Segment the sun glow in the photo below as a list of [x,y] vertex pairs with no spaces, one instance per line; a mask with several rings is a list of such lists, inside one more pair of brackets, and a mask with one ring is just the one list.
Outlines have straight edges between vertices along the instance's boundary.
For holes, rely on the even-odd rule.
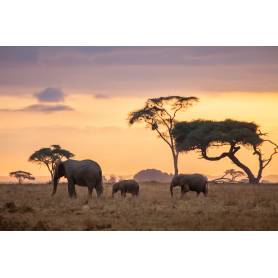
[[[156,168],[168,172],[173,172],[171,156],[169,149],[152,131],[145,129],[143,125],[128,126],[127,116],[130,111],[141,108],[144,104],[146,97],[122,97],[98,98],[82,93],[69,95],[66,100],[65,104],[73,108],[73,111],[63,111],[52,113],[48,113],[21,111],[14,111],[34,103],[32,96],[20,97],[2,97],[0,106],[6,108],[0,112],[1,120],[1,152],[2,160],[6,163],[1,163],[0,176],[6,176],[8,172],[17,169],[21,169],[32,172],[36,176],[49,175],[45,169],[27,161],[30,154],[36,149],[53,144],[59,144],[76,154],[76,159],[90,158],[100,162],[105,174],[132,175],[139,170],[147,168]],[[187,96],[191,95],[200,97],[200,102],[191,107],[188,111],[179,115],[178,120],[184,120],[203,119],[220,120],[228,118],[245,121],[253,121],[259,124],[262,130],[268,133],[272,140],[278,142],[278,115],[277,111],[278,93],[231,93],[222,94],[191,92],[179,94]],[[233,165],[227,160],[216,162],[209,162],[198,158],[198,154],[193,152],[180,155],[179,167],[181,172],[201,172],[211,175],[218,175]],[[241,156],[253,168],[257,167],[256,161],[252,159],[248,150],[243,150]],[[270,167],[265,170],[265,174],[275,174],[278,164],[277,157]],[[153,95],[160,93],[153,91]]]

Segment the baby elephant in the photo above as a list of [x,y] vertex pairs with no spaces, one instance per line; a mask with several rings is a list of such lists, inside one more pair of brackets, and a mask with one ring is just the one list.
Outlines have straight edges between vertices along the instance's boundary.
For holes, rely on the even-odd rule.
[[126,195],[126,193],[130,193],[134,196],[138,196],[139,194],[139,185],[136,181],[131,179],[132,180],[122,180],[118,182],[116,182],[113,186],[112,193],[112,197],[114,197],[114,194],[118,192],[119,191],[121,192],[121,196],[125,197]]
[[189,191],[193,191],[197,192],[197,196],[198,195],[202,192],[206,197],[208,193],[208,182],[207,177],[204,176],[200,174],[180,174],[174,176],[171,182],[170,189],[171,196],[173,197],[173,187],[180,186],[181,188],[181,197],[183,197],[185,193]]

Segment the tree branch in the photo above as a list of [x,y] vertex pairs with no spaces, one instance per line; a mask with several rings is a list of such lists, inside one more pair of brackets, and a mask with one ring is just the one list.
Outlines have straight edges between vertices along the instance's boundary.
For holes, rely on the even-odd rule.
[[158,128],[155,129],[159,135],[168,145],[172,150],[173,147],[169,141],[165,138],[159,130]]
[[273,158],[278,152],[278,145],[272,141],[270,140],[264,140],[264,142],[268,142],[274,146],[273,152],[268,159],[263,160],[263,169],[270,163]]
[[207,154],[207,148],[202,148],[201,151],[202,157],[208,160],[213,161],[217,161],[224,158],[225,157],[227,157],[235,154],[240,148],[239,146],[235,147],[234,145],[231,145],[229,152],[224,152],[220,155],[215,157],[209,157]]
[[227,152],[225,152],[220,155],[215,157],[211,157],[207,156],[207,151],[206,149],[202,149],[201,151],[202,157],[208,160],[213,161],[217,161],[223,158],[228,156],[230,154]]

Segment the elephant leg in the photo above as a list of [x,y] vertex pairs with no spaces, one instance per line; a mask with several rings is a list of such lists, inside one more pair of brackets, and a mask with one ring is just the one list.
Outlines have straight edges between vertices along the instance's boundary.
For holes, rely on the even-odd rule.
[[124,199],[126,197],[126,193],[123,189],[123,191],[121,191],[121,195]]
[[182,185],[181,188],[181,193],[180,197],[181,199],[185,197],[184,196],[186,192],[184,187]]
[[77,196],[75,189],[75,185],[73,180],[69,179],[68,182],[68,189],[69,197],[72,198],[76,198]]
[[88,188],[88,201],[92,199],[92,196],[93,188],[89,187]]
[[186,193],[190,190],[189,189],[188,185],[182,185],[181,188],[181,198],[184,198]]
[[97,195],[97,197],[100,197],[101,196],[103,192],[103,188],[101,187],[95,187]]

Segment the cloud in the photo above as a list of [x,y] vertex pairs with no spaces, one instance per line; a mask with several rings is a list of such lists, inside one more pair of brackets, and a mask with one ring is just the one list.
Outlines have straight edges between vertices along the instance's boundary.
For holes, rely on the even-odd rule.
[[34,95],[38,100],[40,102],[63,102],[65,98],[65,94],[64,93],[61,89],[57,88],[56,88],[49,87],[39,92],[34,94]]
[[44,112],[47,113],[61,111],[73,111],[73,108],[69,107],[71,106],[63,105],[49,105],[39,104],[35,104],[26,107],[20,110],[21,111],[40,112]]
[[[172,92],[207,92],[231,92],[235,91],[246,92],[278,92],[278,47],[30,47],[4,48],[0,47],[0,96],[21,95],[26,94],[35,88],[40,88],[46,84],[54,84],[62,88],[67,88],[68,93],[76,92],[93,94],[97,93],[96,98],[103,95],[114,96],[144,96],[152,94],[168,94]],[[52,98],[44,98],[40,101],[51,102]],[[16,90],[14,88],[25,88],[25,91]],[[60,95],[60,101],[66,96]]]
[[0,63],[12,65],[25,64],[32,64],[37,66],[42,65],[61,65],[65,66],[90,65],[148,65],[217,65],[237,64],[239,65],[248,64],[277,64],[278,60],[278,47],[226,47],[218,46],[210,47],[206,46],[168,47],[107,47],[95,46],[93,47],[0,47]]
[[65,105],[53,105],[37,104],[33,104],[35,105],[30,105],[26,107],[18,109],[0,109],[0,112],[36,112],[49,113],[63,111],[73,111],[74,109],[69,106]]
[[110,98],[110,96],[102,94],[94,94],[94,97],[97,99],[106,99]]

